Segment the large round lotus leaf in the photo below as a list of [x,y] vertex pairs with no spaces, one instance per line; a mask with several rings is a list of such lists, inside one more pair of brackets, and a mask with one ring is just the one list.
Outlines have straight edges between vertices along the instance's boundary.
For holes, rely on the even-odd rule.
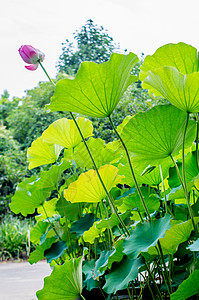
[[138,58],[135,54],[131,53],[127,55],[113,53],[111,56],[110,60],[99,65],[93,62],[83,62],[74,80],[66,79],[61,80],[56,84],[55,93],[51,100],[50,106],[48,106],[51,111],[71,111],[95,117],[106,117],[110,115],[128,86],[137,80],[136,76],[131,75],[132,67],[138,62]]
[[199,111],[199,71],[191,74],[185,75],[179,72],[176,68],[172,67],[163,67],[158,69],[148,72],[148,75],[144,81],[143,88],[148,89],[150,93],[152,93],[156,96],[162,96],[174,105],[180,109],[187,112],[193,113]]
[[[146,112],[135,115],[127,124],[123,129],[121,136],[124,140],[129,151],[133,153],[134,157],[133,159],[139,161],[148,161],[149,164],[155,164],[159,163],[164,159],[168,157],[180,149],[182,145],[184,128],[185,124],[186,114],[185,112],[181,111],[175,107],[170,105],[160,105],[154,107],[150,110]],[[195,138],[196,123],[190,121],[189,124],[186,137],[186,147],[191,146],[191,145]]]
[[38,299],[43,300],[59,300],[63,299],[68,300],[74,300],[80,297],[82,290],[82,257],[79,257],[66,262],[62,265],[58,265],[54,267],[53,271],[50,276],[49,276],[44,279],[44,285],[43,289],[38,291],[37,294]]
[[169,43],[157,49],[155,53],[152,55],[148,55],[145,59],[143,64],[140,69],[141,69],[141,71],[139,75],[140,80],[144,80],[147,76],[148,75],[148,71],[152,71],[159,68],[167,66],[176,68],[177,70],[183,74],[190,74],[199,70],[199,65],[197,49],[193,47],[190,45],[180,42],[181,43],[175,44]]
[[56,144],[50,144],[44,141],[42,137],[39,137],[32,143],[30,148],[28,148],[27,155],[28,160],[29,164],[29,170],[42,165],[54,163],[57,159],[58,158],[60,153],[63,148],[63,147]]
[[[64,195],[65,199],[72,202],[72,203],[77,202],[88,202],[93,203],[98,202],[106,198],[106,194],[100,181],[95,170],[90,170],[87,172],[83,173],[79,176],[78,180],[70,184],[69,188],[66,190],[64,190]],[[113,188],[112,187],[119,183],[120,183],[122,176],[117,175],[118,171],[119,170],[115,167],[111,165],[106,165],[99,168],[99,173],[105,185],[107,190],[109,191]]]
[[[73,120],[66,119],[65,117],[54,122],[43,132],[42,137],[45,142],[52,144],[56,144],[64,147],[69,149],[74,147],[81,143],[82,139],[75,124]],[[90,120],[80,117],[81,118],[76,118],[76,120],[79,126],[84,137],[85,138],[92,136],[93,128],[92,123]]]

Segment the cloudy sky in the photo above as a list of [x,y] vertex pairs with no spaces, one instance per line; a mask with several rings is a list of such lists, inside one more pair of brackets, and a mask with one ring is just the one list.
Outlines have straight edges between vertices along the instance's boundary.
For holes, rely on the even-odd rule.
[[21,97],[25,95],[24,91],[32,88],[37,85],[39,81],[47,80],[41,69],[31,72],[24,68],[25,63],[19,58],[18,49],[22,44],[29,44],[39,49],[46,54],[44,65],[52,78],[56,73],[55,65],[61,53],[62,43],[67,38],[72,41],[73,32],[81,27],[90,18],[98,25],[103,27],[108,30],[109,35],[113,37],[114,41],[120,43],[122,49],[126,49],[135,53],[140,57],[142,52],[145,54],[152,54],[158,47],[170,42],[175,43],[181,41],[192,45],[199,49],[199,19],[198,15],[199,7],[199,0],[128,0],[66,0],[5,0],[0,3],[1,16],[0,21],[0,40],[1,50],[0,85],[0,95],[6,88],[12,96]]

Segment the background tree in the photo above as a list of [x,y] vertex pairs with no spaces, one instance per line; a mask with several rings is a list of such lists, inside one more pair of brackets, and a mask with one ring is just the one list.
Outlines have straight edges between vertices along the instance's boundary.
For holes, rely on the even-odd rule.
[[92,61],[97,63],[101,63],[109,60],[110,56],[114,52],[119,52],[120,47],[119,44],[114,43],[113,38],[108,35],[108,31],[103,28],[102,26],[98,27],[90,18],[83,27],[78,30],[74,33],[74,37],[75,43],[71,42],[67,39],[65,43],[62,43],[63,46],[62,51],[63,51],[59,58],[57,66],[59,72],[64,72],[68,74],[76,74],[76,73],[82,61]]

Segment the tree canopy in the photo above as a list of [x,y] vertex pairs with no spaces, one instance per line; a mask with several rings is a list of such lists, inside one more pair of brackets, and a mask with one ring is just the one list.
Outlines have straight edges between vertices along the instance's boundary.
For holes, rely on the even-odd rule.
[[76,74],[80,64],[84,61],[90,61],[98,63],[101,63],[109,60],[110,56],[113,52],[119,52],[119,44],[114,43],[113,38],[109,36],[108,32],[101,26],[97,26],[90,18],[80,29],[75,31],[74,36],[74,42],[69,41],[67,38],[63,44],[62,53],[59,58],[57,66],[59,72],[65,72],[68,74]]

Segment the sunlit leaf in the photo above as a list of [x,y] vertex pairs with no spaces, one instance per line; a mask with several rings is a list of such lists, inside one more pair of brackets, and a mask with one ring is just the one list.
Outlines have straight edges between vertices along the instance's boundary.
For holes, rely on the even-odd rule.
[[27,216],[28,214],[32,214],[34,213],[36,208],[40,207],[43,204],[47,197],[49,197],[51,193],[51,189],[47,188],[41,189],[35,189],[34,183],[35,181],[35,177],[31,178],[29,178],[18,184],[15,194],[12,198],[12,200],[10,204],[10,208],[15,214],[19,214],[20,212],[23,216]]
[[161,95],[162,96],[174,105],[180,109],[186,112],[190,112],[194,113],[199,111],[199,71],[191,74],[185,75],[181,73],[173,67],[164,67],[148,72],[148,75],[144,81],[143,87],[147,89],[152,93],[157,96]]
[[[83,173],[79,176],[78,180],[70,184],[69,188],[66,190],[64,190],[64,196],[67,201],[76,202],[88,202],[93,203],[98,202],[106,198],[106,194],[100,181],[96,173],[97,172],[93,170],[89,170],[88,172]],[[110,165],[106,165],[99,168],[99,172],[102,179],[105,185],[107,190],[110,191],[112,187],[113,187],[121,181],[121,176],[117,175],[118,169],[115,167]]]
[[[122,136],[125,142],[127,147],[134,155],[134,159],[138,159],[140,161],[144,160],[150,163],[160,163],[161,161],[177,151],[181,148],[183,139],[183,133],[185,124],[186,114],[185,112],[181,111],[175,107],[170,105],[160,105],[154,107],[148,111],[135,115],[127,124],[123,129]],[[187,133],[186,146],[191,146],[195,138],[196,123],[194,122],[190,122]]]
[[35,181],[34,185],[36,189],[43,189],[48,188],[52,190],[57,189],[58,183],[60,179],[62,173],[67,169],[71,167],[71,163],[63,159],[59,165],[54,165],[49,169],[51,170],[41,172],[40,174],[40,178]]
[[199,275],[199,270],[197,269],[193,271],[193,272],[189,277],[180,284],[176,292],[172,294],[171,295],[171,300],[184,300],[199,293],[199,279],[198,281]]
[[130,237],[126,238],[123,243],[124,251],[123,251],[130,259],[134,259],[138,256],[140,252],[147,252],[149,248],[149,247],[154,246],[156,245],[159,239],[165,236],[165,234],[166,230],[170,229],[171,226],[170,221],[171,216],[167,214],[162,218],[157,220],[153,220],[150,222],[138,223],[138,225],[132,231]]
[[29,170],[39,166],[54,163],[58,158],[60,153],[63,148],[64,147],[54,144],[50,144],[44,141],[42,137],[40,137],[35,140],[35,142],[34,140],[31,146],[28,150],[27,152],[27,156],[29,164]]
[[93,62],[83,62],[74,80],[66,79],[61,80],[57,83],[54,96],[51,99],[50,105],[48,106],[51,111],[71,111],[95,117],[106,117],[110,115],[119,101],[122,95],[129,85],[137,80],[137,76],[129,75],[134,65],[139,61],[135,54],[131,53],[127,55],[113,53],[111,56],[110,61],[99,64],[99,65]]
[[[101,233],[102,233],[107,229],[108,229],[110,225],[111,228],[120,224],[119,223],[117,216],[116,217],[115,213],[112,213],[110,218],[108,219],[110,220],[104,219],[102,219],[93,223],[93,226],[89,228],[89,230],[84,232],[83,237],[84,241],[92,244],[93,243],[95,238],[99,237]],[[127,217],[129,216],[129,212],[125,212],[124,214],[120,214],[121,219],[123,220]]]
[[30,238],[31,242],[35,244],[39,244],[40,242],[40,237],[44,234],[45,234],[46,231],[49,226],[49,223],[47,222],[39,221],[34,227],[31,231],[30,234]]
[[42,218],[42,219],[46,219],[47,218],[46,215],[46,213],[48,217],[52,217],[56,214],[58,214],[58,212],[56,210],[56,205],[58,200],[57,198],[53,198],[53,199],[44,202],[43,206],[40,206],[37,210],[38,214],[41,214]]
[[[96,164],[98,168],[104,165],[108,164],[112,164],[119,161],[121,157],[121,153],[119,151],[108,148],[103,140],[99,138],[95,139],[94,138],[90,138],[87,142],[89,148],[92,154]],[[89,169],[93,168],[93,164],[86,148],[84,144],[82,143],[76,147],[73,154],[73,158],[77,164],[77,166],[78,166]]]
[[49,276],[44,279],[44,285],[43,289],[37,292],[36,294],[39,300],[74,300],[80,297],[82,290],[82,257],[79,257],[66,262],[62,265],[55,265],[53,271],[50,276]]
[[[82,139],[76,126],[73,120],[66,119],[65,117],[54,122],[43,132],[42,137],[45,142],[52,144],[56,144],[69,149],[72,148],[76,147],[80,142],[81,144]],[[90,120],[80,117],[81,118],[76,118],[76,120],[79,126],[84,137],[85,138],[92,136],[93,128],[92,123]]]
[[197,49],[193,47],[190,45],[180,42],[181,43],[174,44],[170,43],[163,46],[157,49],[155,53],[152,55],[148,55],[145,59],[143,65],[140,67],[141,71],[139,75],[140,80],[144,80],[147,76],[148,75],[148,71],[152,71],[159,68],[167,66],[175,67],[177,70],[183,74],[190,74],[199,70],[199,66]]

